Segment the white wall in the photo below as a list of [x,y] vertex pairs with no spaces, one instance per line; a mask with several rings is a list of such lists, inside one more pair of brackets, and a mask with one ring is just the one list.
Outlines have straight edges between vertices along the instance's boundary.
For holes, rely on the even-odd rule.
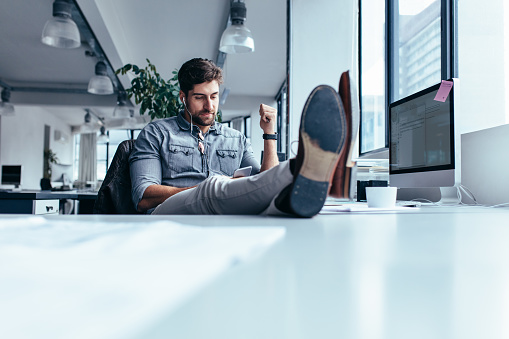
[[290,141],[298,140],[298,131],[302,110],[308,96],[317,85],[325,84],[337,88],[339,83],[339,78],[342,72],[350,69],[350,76],[354,87],[357,81],[357,57],[356,53],[357,35],[357,0],[292,0],[291,5],[291,24],[290,51],[291,57],[289,88],[290,112]]
[[508,30],[505,25],[509,25],[509,20],[504,25],[505,8],[509,5],[502,0],[493,0],[480,2],[475,0],[459,0],[458,5],[458,68],[461,85],[461,132],[466,133],[501,125],[509,122],[509,107],[506,103],[509,79],[506,75],[505,59],[509,59],[509,35],[504,39],[504,31]]
[[[50,108],[31,106],[27,106],[15,105],[15,116],[11,117],[0,117],[1,121],[0,128],[0,164],[4,165],[17,164],[23,165],[22,189],[40,189],[40,180],[43,175],[44,131],[44,125],[48,125],[51,129],[50,136],[50,147],[57,156],[60,163],[67,164],[72,164],[73,158],[73,140],[71,136],[71,127],[60,120],[50,113]],[[54,133],[55,129],[60,130],[68,135],[69,139],[67,143],[58,142],[54,140]]]

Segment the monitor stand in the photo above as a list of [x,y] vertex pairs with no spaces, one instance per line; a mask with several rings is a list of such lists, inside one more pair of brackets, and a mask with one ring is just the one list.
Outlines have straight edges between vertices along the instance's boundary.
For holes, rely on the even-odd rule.
[[10,191],[15,192],[21,192],[21,190],[22,190],[20,185],[15,185],[15,187]]
[[457,205],[461,204],[461,196],[459,193],[459,187],[460,186],[457,185],[450,187],[440,187],[441,197],[441,199],[436,203],[443,205]]

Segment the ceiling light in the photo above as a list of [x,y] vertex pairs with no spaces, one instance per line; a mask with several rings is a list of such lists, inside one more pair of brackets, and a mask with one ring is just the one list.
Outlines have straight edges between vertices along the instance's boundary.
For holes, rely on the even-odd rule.
[[114,91],[113,86],[111,79],[107,75],[107,71],[106,64],[102,61],[98,61],[95,67],[95,75],[90,79],[88,87],[88,92],[92,94],[105,95],[113,94]]
[[97,143],[100,143],[105,144],[109,142],[109,137],[106,133],[106,131],[105,126],[101,126],[100,130],[100,134],[97,138]]
[[10,91],[8,88],[4,88],[1,93],[1,97],[0,108],[0,115],[5,116],[13,116],[15,112],[14,107],[13,105],[9,103],[10,97]]
[[71,3],[66,0],[55,0],[53,4],[53,18],[47,21],[44,27],[42,35],[42,42],[47,45],[59,48],[76,48],[80,46],[80,34],[77,25],[71,18]]
[[247,10],[245,4],[242,2],[238,1],[236,2],[232,2],[230,10],[231,24],[223,33],[220,42],[219,50],[224,53],[230,54],[252,52],[254,51],[254,41],[250,31],[244,24],[246,17]]
[[85,124],[91,124],[92,118],[92,116],[88,110],[86,110],[86,113],[84,117]]
[[123,92],[119,92],[117,99],[117,105],[114,110],[113,115],[115,117],[120,118],[130,117],[130,109],[127,105],[127,96],[126,92],[122,91]]
[[92,115],[88,109],[85,109],[86,113],[84,117],[84,125],[82,125],[80,129],[80,133],[91,133],[95,132],[95,125],[92,121]]

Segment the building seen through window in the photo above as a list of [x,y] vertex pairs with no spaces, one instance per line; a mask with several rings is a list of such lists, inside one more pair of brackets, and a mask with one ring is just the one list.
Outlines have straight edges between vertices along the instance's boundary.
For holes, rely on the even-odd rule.
[[[441,81],[441,67],[443,49],[441,45],[442,34],[441,25],[441,0],[424,0],[420,1],[408,0],[388,0],[384,2],[373,0],[360,0],[360,51],[359,55],[360,75],[360,103],[361,107],[360,146],[360,154],[387,147],[386,124],[386,117],[388,104],[435,84]],[[385,39],[389,31],[389,39]],[[390,11],[387,16],[385,11]]]
[[[399,14],[399,28],[398,32],[399,40],[399,74],[394,76],[398,90],[397,94],[391,102],[395,101],[438,83],[441,79],[441,10],[440,1],[435,0],[427,7],[415,14]],[[405,2],[405,0],[400,0],[400,5]]]

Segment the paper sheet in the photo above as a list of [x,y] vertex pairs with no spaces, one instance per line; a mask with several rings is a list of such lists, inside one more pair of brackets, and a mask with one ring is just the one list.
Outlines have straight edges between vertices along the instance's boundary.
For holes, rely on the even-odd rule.
[[418,209],[418,207],[411,207],[397,206],[385,208],[380,208],[368,207],[367,204],[346,204],[344,205],[330,205],[324,206],[320,212],[320,214],[329,214],[352,213],[364,213],[379,212],[402,211],[409,211]]

